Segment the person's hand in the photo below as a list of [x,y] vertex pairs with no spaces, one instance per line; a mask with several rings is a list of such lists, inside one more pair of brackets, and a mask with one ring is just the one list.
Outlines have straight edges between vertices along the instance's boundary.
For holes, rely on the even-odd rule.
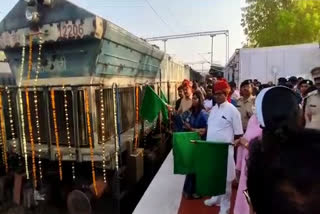
[[191,130],[192,128],[190,124],[186,122],[185,124],[184,122],[184,128],[187,130]]
[[206,134],[206,130],[204,129],[200,129],[199,132],[198,132],[200,136],[204,136]]
[[234,141],[235,146],[237,147],[238,146],[242,146],[246,148],[248,147],[249,142],[243,137],[240,138]]
[[206,113],[207,112],[210,112],[211,110],[211,108],[205,108]]
[[249,143],[247,139],[243,137],[241,137],[240,140],[241,147],[242,146],[246,148],[248,148],[248,145]]
[[238,139],[234,141],[234,146],[237,147],[240,145],[240,140],[241,138]]
[[169,112],[173,112],[174,109],[173,106],[167,104],[167,107]]

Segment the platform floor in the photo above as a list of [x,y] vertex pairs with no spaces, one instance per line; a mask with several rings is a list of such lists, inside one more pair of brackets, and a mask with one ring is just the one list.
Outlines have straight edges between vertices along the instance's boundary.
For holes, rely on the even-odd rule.
[[[181,175],[173,175],[173,155],[171,151],[155,177],[135,209],[133,213],[136,214],[198,214],[219,214],[219,207],[207,207],[202,203],[206,199],[192,200],[186,200],[182,197],[182,193],[185,176]],[[234,204],[236,190],[234,189],[232,201],[232,211]]]
[[180,207],[181,197],[185,176],[181,175],[173,175],[173,155],[171,150],[164,162],[138,204],[133,213],[136,214],[173,214],[178,213],[179,207]]

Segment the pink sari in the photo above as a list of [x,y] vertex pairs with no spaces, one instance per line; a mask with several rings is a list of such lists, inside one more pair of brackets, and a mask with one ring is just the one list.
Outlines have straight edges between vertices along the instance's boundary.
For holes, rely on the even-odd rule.
[[[248,150],[241,146],[238,149],[237,154],[236,169],[240,171],[240,177],[239,184],[237,192],[235,205],[234,210],[234,214],[250,214],[250,210],[247,202],[243,194],[243,191],[247,189],[247,172],[246,163],[248,155]],[[262,130],[259,123],[257,118],[254,114],[250,119],[248,123],[248,126],[246,132],[243,137],[244,137],[250,144],[253,139],[262,135]]]

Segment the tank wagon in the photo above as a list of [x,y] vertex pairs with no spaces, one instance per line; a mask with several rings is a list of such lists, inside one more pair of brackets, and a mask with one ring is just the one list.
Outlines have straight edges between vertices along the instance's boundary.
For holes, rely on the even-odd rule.
[[[20,0],[0,23],[0,48],[5,54],[17,84],[16,86],[1,86],[1,100],[3,107],[0,113],[2,150],[4,154],[17,153],[26,169],[26,176],[33,180],[33,186],[36,187],[49,169],[44,164],[48,162],[56,163],[56,172],[62,180],[62,167],[66,164],[70,164],[70,173],[75,180],[74,165],[83,163],[92,165],[92,171],[105,178],[106,170],[121,171],[121,154],[125,151],[130,154],[136,153],[137,139],[141,139],[147,130],[155,125],[146,123],[140,119],[136,111],[140,105],[145,86],[150,84],[159,94],[161,89],[172,103],[177,97],[177,86],[184,79],[190,77],[190,68],[173,60],[170,56],[166,55],[156,47],[133,35],[122,28],[66,0]],[[10,167],[4,158],[4,171],[10,171]]]

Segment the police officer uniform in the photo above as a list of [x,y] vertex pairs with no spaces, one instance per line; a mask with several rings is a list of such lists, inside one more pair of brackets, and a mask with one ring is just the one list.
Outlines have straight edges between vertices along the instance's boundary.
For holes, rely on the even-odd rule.
[[[248,123],[249,120],[254,113],[255,99],[255,97],[251,95],[249,98],[245,99],[244,97],[240,97],[240,98],[237,103],[237,107],[241,115],[241,118],[243,129],[246,130]],[[247,85],[251,84],[251,82],[250,80],[246,80],[241,84],[241,88]]]
[[308,94],[306,98],[305,99],[305,107],[304,114],[306,123],[305,128],[316,129],[320,130],[320,67],[312,70],[312,75],[315,81],[315,86],[316,84],[317,89]]

